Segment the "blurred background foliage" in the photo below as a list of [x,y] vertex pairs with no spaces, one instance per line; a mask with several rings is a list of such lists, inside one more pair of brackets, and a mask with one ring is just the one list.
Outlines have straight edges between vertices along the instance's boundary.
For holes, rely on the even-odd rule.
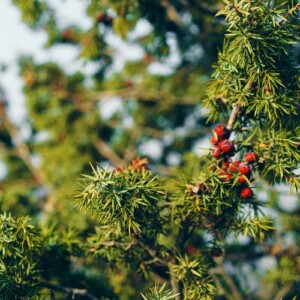
[[[91,173],[90,163],[113,167],[124,167],[137,157],[149,156],[151,171],[165,177],[181,179],[183,172],[189,181],[207,162],[206,155],[199,157],[199,147],[209,148],[207,140],[213,124],[207,121],[208,116],[203,104],[207,83],[213,71],[212,66],[217,60],[217,51],[222,48],[224,34],[227,27],[223,16],[215,17],[216,12],[224,6],[223,1],[177,0],[92,0],[86,1],[86,14],[90,20],[90,28],[82,28],[77,24],[63,26],[57,21],[55,11],[47,1],[31,0],[11,0],[20,13],[23,21],[34,31],[43,31],[47,34],[46,49],[66,45],[79,49],[78,59],[87,64],[92,63],[95,71],[89,77],[83,72],[71,73],[55,62],[37,63],[34,57],[19,57],[20,74],[24,83],[23,91],[26,101],[26,122],[30,127],[30,134],[25,138],[20,134],[21,129],[9,119],[6,111],[10,103],[3,92],[1,99],[1,114],[0,133],[1,161],[5,166],[5,173],[0,182],[0,209],[18,217],[30,215],[32,224],[42,226],[43,248],[40,244],[34,251],[42,251],[42,277],[45,281],[85,289],[99,297],[108,297],[116,299],[137,299],[148,285],[139,274],[116,263],[113,268],[97,257],[85,257],[77,245],[93,232],[94,223],[78,210],[74,203],[73,195],[79,184],[76,180],[82,173]],[[263,245],[256,245],[251,238],[237,240],[231,237],[227,241],[224,265],[228,275],[216,274],[216,281],[224,281],[228,291],[220,291],[219,299],[233,299],[230,291],[236,286],[254,299],[279,299],[280,293],[289,287],[284,296],[300,294],[299,283],[299,228],[300,223],[298,194],[289,196],[284,184],[272,187],[262,179],[257,184],[257,197],[267,205],[266,211],[277,220],[276,229]],[[109,43],[108,35],[118,36],[130,46],[140,46],[143,54],[141,59],[126,61],[121,71],[115,71],[114,64],[119,55]],[[198,252],[205,241],[201,232],[196,232],[189,249],[190,253]],[[167,73],[151,71],[158,65],[161,70],[168,69]],[[65,299],[59,292],[56,299]],[[285,201],[290,201],[293,205],[286,205]],[[26,223],[28,219],[19,219]]]

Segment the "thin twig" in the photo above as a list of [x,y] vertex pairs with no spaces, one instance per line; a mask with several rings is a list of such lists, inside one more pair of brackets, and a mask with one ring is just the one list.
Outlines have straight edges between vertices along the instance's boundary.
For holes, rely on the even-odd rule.
[[286,20],[287,22],[287,19],[292,13],[298,9],[299,6],[300,8],[300,2],[298,3],[288,11],[281,21],[279,23],[281,26]]
[[171,1],[166,0],[162,0],[161,3],[161,4],[166,10],[166,12],[170,20],[174,22],[175,24],[180,25],[181,25],[182,22],[180,17],[178,13],[174,7],[170,2]]
[[140,240],[139,239],[135,239],[135,240],[143,249],[147,251],[152,258],[156,259],[156,261],[163,265],[167,265],[167,260],[169,260],[169,258],[167,259],[161,259],[161,258],[157,256],[157,252],[144,243]]
[[43,282],[39,284],[41,285],[40,286],[44,287],[53,291],[56,291],[68,294],[72,296],[74,296],[78,295],[83,296],[89,299],[95,300],[99,300],[100,299],[90,293],[86,290],[85,289],[81,289],[65,287],[58,285],[51,284],[49,283]]
[[274,296],[273,300],[279,300],[283,299],[286,294],[288,294],[292,287],[292,284],[288,284],[281,289],[279,291],[275,297]]
[[181,297],[180,289],[178,280],[177,279],[172,266],[173,266],[173,263],[171,262],[169,262],[168,265],[170,277],[170,280],[172,292],[174,295],[178,294],[178,297],[177,295],[176,300],[179,300]]
[[108,247],[121,247],[125,249],[123,250],[128,250],[132,247],[137,244],[137,241],[133,240],[135,241],[129,242],[120,242],[112,241],[100,242],[95,245],[97,247],[105,246]]
[[227,129],[230,131],[232,131],[234,124],[239,114],[240,110],[242,106],[242,104],[236,104],[235,106],[234,104],[232,111],[227,125]]
[[233,298],[231,299],[238,300],[242,300],[243,298],[241,294],[236,285],[232,279],[227,273],[222,266],[218,266],[218,267],[212,270],[212,272],[216,273],[222,276],[226,282],[232,293]]
[[[43,212],[47,213],[53,210],[57,202],[57,200],[53,193],[55,189],[51,182],[49,182],[40,169],[35,166],[32,162],[29,148],[26,143],[21,140],[19,135],[19,131],[12,123],[9,119],[7,115],[6,111],[3,105],[2,106],[1,113],[1,117],[2,123],[6,129],[10,137],[14,143],[17,151],[18,156],[24,163],[27,167],[29,171],[37,182],[46,189],[48,195],[48,199],[43,203],[42,210]],[[1,100],[0,98],[0,102],[3,103]]]

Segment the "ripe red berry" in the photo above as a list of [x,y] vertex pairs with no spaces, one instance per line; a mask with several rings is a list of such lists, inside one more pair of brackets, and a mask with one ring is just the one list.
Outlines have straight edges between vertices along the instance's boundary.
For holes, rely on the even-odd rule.
[[231,162],[231,160],[227,160],[223,162],[221,166],[221,169],[225,171],[228,169]]
[[253,196],[253,192],[251,188],[249,187],[245,187],[245,188],[241,190],[240,196],[245,199],[246,198],[251,198]]
[[218,137],[214,136],[211,138],[211,142],[213,145],[217,145],[218,143]]
[[241,175],[239,178],[238,182],[242,184],[242,183],[246,183],[247,181],[247,177],[245,175]]
[[250,164],[246,163],[240,163],[239,166],[239,170],[241,174],[248,175],[252,172],[252,166]]
[[218,137],[222,139],[229,138],[230,134],[230,132],[222,125],[217,125],[215,129],[215,133],[216,133]]
[[230,140],[226,139],[224,140],[222,140],[219,145],[220,145],[221,150],[226,153],[228,153],[232,151],[233,147],[234,147],[232,142]]
[[219,178],[220,176],[221,180],[225,182],[230,181],[233,176],[232,174],[222,171],[219,173]]
[[220,158],[222,153],[221,148],[218,146],[214,146],[211,151],[212,156],[215,158]]
[[252,163],[258,160],[258,155],[254,152],[248,152],[250,153],[246,153],[244,156],[245,160],[249,163]]
[[229,170],[233,172],[237,171],[239,166],[241,162],[239,161],[235,161],[229,165]]

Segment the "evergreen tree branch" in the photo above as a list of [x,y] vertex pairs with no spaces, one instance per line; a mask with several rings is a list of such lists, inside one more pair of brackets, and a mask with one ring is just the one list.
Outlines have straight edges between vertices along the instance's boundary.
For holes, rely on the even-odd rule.
[[170,260],[170,257],[166,258],[168,259],[161,259],[161,258],[157,256],[157,252],[146,244],[140,240],[136,238],[135,240],[139,246],[140,245],[144,250],[146,250],[150,256],[158,262],[163,265],[167,265],[167,261]]
[[74,288],[65,287],[58,285],[51,284],[49,283],[43,282],[39,284],[42,287],[44,287],[51,290],[52,291],[56,291],[68,294],[72,296],[73,297],[77,296],[76,295],[85,297],[85,298],[93,300],[99,300],[99,298],[98,298],[84,289],[80,289]]
[[279,23],[281,26],[286,20],[287,22],[288,17],[296,11],[300,6],[300,2],[297,3],[297,4],[288,11],[284,17]]

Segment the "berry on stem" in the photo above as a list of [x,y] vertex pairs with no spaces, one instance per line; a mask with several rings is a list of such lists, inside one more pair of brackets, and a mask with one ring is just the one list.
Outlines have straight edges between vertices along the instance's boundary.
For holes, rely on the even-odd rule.
[[222,151],[220,147],[218,146],[214,146],[211,151],[212,156],[215,158],[220,158],[222,153]]
[[245,175],[249,175],[252,171],[252,166],[250,164],[246,163],[240,163],[239,166],[239,170],[241,174]]
[[229,165],[229,170],[233,172],[234,172],[238,171],[238,168],[241,162],[238,160],[239,161],[235,161]]
[[259,157],[258,156],[255,152],[248,152],[250,153],[246,153],[244,156],[245,160],[249,163],[253,163],[258,160]]
[[221,166],[221,169],[225,171],[229,168],[231,161],[232,160],[227,160],[223,162]]
[[253,196],[253,192],[251,188],[249,187],[245,187],[245,188],[241,190],[240,196],[245,199],[246,198],[251,198]]
[[224,171],[221,171],[219,174],[219,178],[220,176],[221,180],[225,182],[230,181],[233,176],[231,173],[228,173]]
[[230,134],[231,133],[227,130],[225,126],[221,125],[217,125],[215,129],[215,133],[216,133],[218,137],[222,139],[229,138]]
[[220,143],[221,150],[226,153],[228,153],[232,151],[234,147],[232,142],[230,140],[226,139],[224,141],[223,139]]
[[242,183],[246,183],[247,181],[247,177],[245,175],[241,175],[239,178],[238,182],[242,184]]
[[214,135],[211,139],[211,143],[214,145],[217,145],[218,143],[218,137]]

